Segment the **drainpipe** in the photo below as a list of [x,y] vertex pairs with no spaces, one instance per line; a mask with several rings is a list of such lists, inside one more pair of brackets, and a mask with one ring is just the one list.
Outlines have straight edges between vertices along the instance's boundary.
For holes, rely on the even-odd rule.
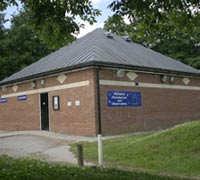
[[98,113],[98,162],[99,166],[102,166],[103,164],[103,153],[102,148],[103,150],[102,143],[102,131],[101,116],[101,108],[100,95],[100,91],[99,76],[100,69],[98,67],[96,73],[96,77],[97,93],[97,97]]

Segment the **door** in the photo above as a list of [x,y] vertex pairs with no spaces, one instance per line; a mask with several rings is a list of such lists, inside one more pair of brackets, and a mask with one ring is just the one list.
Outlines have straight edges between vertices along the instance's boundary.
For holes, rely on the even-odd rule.
[[41,94],[40,95],[40,101],[41,105],[40,103],[41,111],[41,130],[49,130],[49,113],[48,98],[48,93],[43,93]]

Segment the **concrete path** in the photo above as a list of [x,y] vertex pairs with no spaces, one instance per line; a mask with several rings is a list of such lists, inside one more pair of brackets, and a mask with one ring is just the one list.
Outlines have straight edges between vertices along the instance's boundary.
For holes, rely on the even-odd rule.
[[[75,143],[81,141],[95,141],[96,138],[92,137],[72,136],[61,134],[54,133],[50,132],[36,131],[29,131],[7,132],[2,132],[1,130],[0,135],[0,155],[6,154],[7,155],[15,157],[29,157],[43,159],[49,161],[60,162],[64,162],[77,165],[77,160],[73,153],[69,150],[70,146],[68,145],[71,143]],[[84,162],[85,165],[93,165],[92,163]]]
[[45,137],[56,139],[64,140],[75,142],[85,141],[89,142],[93,142],[97,140],[96,137],[79,136],[65,134],[57,133],[49,131],[0,131],[0,138],[2,137],[6,137],[20,135],[33,135]]

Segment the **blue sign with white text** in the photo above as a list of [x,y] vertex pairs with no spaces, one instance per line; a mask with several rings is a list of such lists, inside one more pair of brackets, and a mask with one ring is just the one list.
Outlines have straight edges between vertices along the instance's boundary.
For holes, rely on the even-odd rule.
[[18,96],[18,101],[22,101],[27,100],[27,96],[25,95],[20,95],[22,96]]
[[7,98],[0,98],[0,103],[5,103],[9,100]]
[[107,94],[107,105],[110,107],[121,107],[126,106],[124,107],[129,106],[142,106],[142,99],[141,92],[122,91],[108,91]]

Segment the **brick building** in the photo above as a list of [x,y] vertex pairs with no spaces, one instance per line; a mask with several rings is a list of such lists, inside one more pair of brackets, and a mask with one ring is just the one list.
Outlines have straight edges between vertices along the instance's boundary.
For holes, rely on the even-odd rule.
[[200,71],[172,59],[136,43],[130,42],[129,38],[117,36],[107,32],[102,29],[98,29],[79,39],[68,46],[64,47],[34,63],[0,82],[0,130],[48,130],[72,134],[89,135],[96,135],[100,130],[104,134],[114,134],[157,129],[166,128],[182,122],[200,119]]

